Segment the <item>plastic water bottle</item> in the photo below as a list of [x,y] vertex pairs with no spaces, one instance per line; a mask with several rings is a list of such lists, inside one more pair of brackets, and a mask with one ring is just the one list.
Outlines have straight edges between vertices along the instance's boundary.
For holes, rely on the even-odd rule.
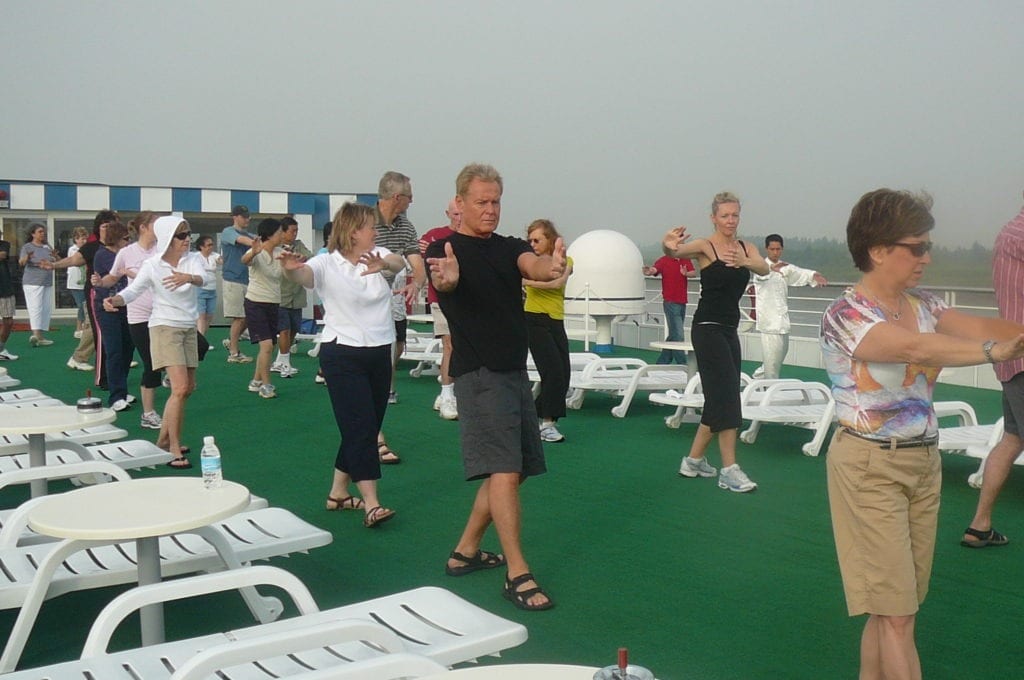
[[203,481],[205,489],[215,489],[221,487],[223,481],[221,463],[221,455],[213,436],[205,436],[204,443],[200,456]]

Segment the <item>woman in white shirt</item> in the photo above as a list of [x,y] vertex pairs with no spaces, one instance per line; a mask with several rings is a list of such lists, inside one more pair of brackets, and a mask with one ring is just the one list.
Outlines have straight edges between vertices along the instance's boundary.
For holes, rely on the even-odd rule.
[[145,261],[131,284],[119,294],[104,301],[104,307],[109,311],[133,301],[145,290],[153,291],[153,307],[149,322],[152,364],[155,371],[164,368],[171,383],[171,394],[166,403],[157,445],[171,452],[175,458],[167,464],[180,470],[193,467],[186,457],[189,448],[181,446],[181,432],[184,420],[184,404],[195,388],[195,373],[198,362],[198,338],[197,327],[198,311],[196,287],[207,284],[209,276],[199,253],[189,253],[191,233],[188,222],[179,217],[169,216],[157,219],[154,228],[157,238],[157,255]]
[[[391,372],[390,347],[396,337],[391,316],[391,289],[381,271],[397,272],[405,266],[402,258],[383,247],[375,247],[376,227],[373,207],[347,202],[335,215],[327,253],[318,255],[304,263],[298,255],[285,252],[280,256],[284,273],[289,279],[317,292],[325,309],[320,359],[337,425],[342,437],[336,458],[333,481],[326,505],[327,510],[364,509],[364,526],[371,528],[394,517],[394,511],[381,505],[377,495],[377,481],[382,476],[377,449],[377,433],[381,428],[387,406]],[[362,498],[351,495],[348,488],[354,481]]]

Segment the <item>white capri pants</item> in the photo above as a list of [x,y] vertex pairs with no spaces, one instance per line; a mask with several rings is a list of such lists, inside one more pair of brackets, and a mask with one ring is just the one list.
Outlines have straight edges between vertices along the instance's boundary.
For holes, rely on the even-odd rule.
[[52,286],[24,284],[23,289],[30,321],[30,328],[34,331],[48,331],[52,313],[52,297],[51,292]]
[[788,351],[789,335],[783,334],[761,333],[763,372],[762,379],[777,379],[780,375],[781,366]]

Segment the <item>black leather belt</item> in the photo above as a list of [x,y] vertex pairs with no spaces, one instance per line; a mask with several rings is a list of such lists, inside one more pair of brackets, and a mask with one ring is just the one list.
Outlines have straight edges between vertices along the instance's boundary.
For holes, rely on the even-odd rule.
[[854,431],[847,428],[843,428],[844,433],[848,434],[854,437],[877,445],[883,449],[919,448],[933,446],[938,443],[938,435],[933,435],[929,437],[923,437],[912,439],[898,439],[894,438],[884,439],[873,438]]

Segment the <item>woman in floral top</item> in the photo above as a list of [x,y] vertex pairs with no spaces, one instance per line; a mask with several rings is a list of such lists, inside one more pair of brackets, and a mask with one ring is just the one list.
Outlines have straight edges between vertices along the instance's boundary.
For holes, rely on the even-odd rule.
[[849,615],[869,614],[861,641],[861,678],[921,678],[921,667],[914,640],[915,615],[927,592],[933,558],[942,474],[937,447],[937,422],[932,403],[933,388],[942,366],[966,366],[1024,356],[1024,326],[1002,320],[976,317],[948,307],[944,301],[916,287],[930,261],[931,198],[882,188],[864,195],[851,212],[846,239],[855,264],[863,274],[859,282],[831,304],[822,319],[821,346],[836,405],[839,425],[827,455],[828,489],[833,528]]

